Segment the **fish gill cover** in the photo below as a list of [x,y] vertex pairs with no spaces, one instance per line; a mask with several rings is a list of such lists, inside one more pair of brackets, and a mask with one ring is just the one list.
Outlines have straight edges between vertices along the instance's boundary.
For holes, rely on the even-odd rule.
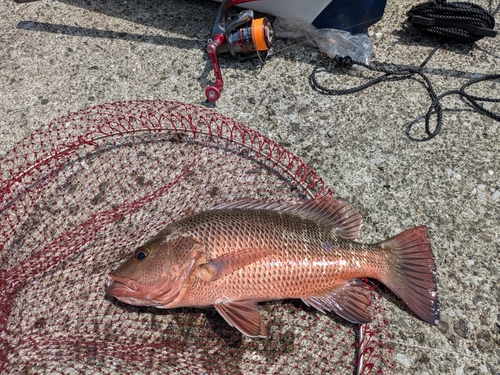
[[[183,216],[214,207],[222,202],[245,198],[284,202],[298,202],[331,193],[314,171],[283,147],[236,121],[202,107],[165,101],[135,101],[100,105],[74,113],[43,126],[18,144],[0,160],[0,372],[16,374],[47,373],[117,374],[130,373],[207,374],[351,374],[378,374],[390,372],[392,365],[389,328],[381,298],[372,291],[376,314],[374,321],[365,327],[361,343],[355,341],[355,326],[332,315],[324,315],[298,301],[270,302],[260,306],[270,336],[259,340],[246,337],[226,323],[215,310],[188,309],[162,310],[123,304],[105,294],[107,274],[128,257],[131,249],[147,240],[160,229]],[[356,370],[355,357],[361,351],[363,355],[363,364]]]

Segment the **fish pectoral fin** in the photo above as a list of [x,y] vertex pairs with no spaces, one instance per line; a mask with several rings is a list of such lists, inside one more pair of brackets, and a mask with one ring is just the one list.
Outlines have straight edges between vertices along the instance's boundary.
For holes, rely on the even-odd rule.
[[324,313],[332,311],[347,320],[353,323],[364,324],[372,322],[372,312],[370,311],[371,301],[369,294],[370,290],[367,284],[361,280],[355,279],[347,282],[344,286],[329,292],[320,296],[312,296],[301,299],[306,305],[311,306]]
[[261,337],[263,338],[267,336],[267,329],[262,321],[257,302],[252,299],[248,299],[244,300],[240,300],[236,301],[230,300],[217,301],[214,306],[219,313],[226,321],[230,325],[236,328],[244,334],[250,337]]
[[214,281],[222,277],[259,260],[275,252],[274,250],[257,248],[246,248],[227,253],[198,266],[197,275],[205,281],[210,282]]

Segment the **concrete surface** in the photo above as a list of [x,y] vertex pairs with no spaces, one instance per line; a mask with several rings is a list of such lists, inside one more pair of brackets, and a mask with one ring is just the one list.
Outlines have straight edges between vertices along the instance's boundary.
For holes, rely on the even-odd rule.
[[[425,113],[429,104],[426,92],[416,80],[381,84],[355,95],[339,97],[322,96],[309,87],[307,77],[323,54],[313,47],[279,39],[275,42],[276,53],[262,67],[258,59],[241,64],[229,57],[220,59],[226,87],[217,105],[205,104],[204,89],[214,79],[204,49],[218,5],[209,0],[98,0],[45,0],[24,5],[5,0],[0,3],[0,156],[8,151],[16,142],[44,123],[82,108],[104,102],[131,99],[165,99],[205,105],[242,122],[284,145],[316,169],[337,196],[352,201],[367,220],[361,241],[377,241],[415,225],[428,225],[437,262],[438,280],[443,320],[439,327],[430,327],[387,303],[388,317],[391,322],[397,374],[500,374],[500,261],[500,123],[474,112],[456,96],[445,98],[444,129],[435,139],[424,143],[411,142],[404,133],[407,124]],[[438,93],[458,88],[475,74],[500,73],[500,37],[480,41],[471,47],[448,43],[430,60],[428,73]],[[436,42],[402,27],[406,11],[417,2],[408,0],[389,0],[383,20],[369,29],[374,51],[372,60],[417,66],[430,53]],[[499,98],[499,80],[478,85],[470,91]],[[343,75],[326,82],[347,87],[358,82],[355,77]],[[496,20],[500,23],[499,0],[483,1],[479,4],[496,13]],[[496,104],[489,107],[498,112],[500,107]]]

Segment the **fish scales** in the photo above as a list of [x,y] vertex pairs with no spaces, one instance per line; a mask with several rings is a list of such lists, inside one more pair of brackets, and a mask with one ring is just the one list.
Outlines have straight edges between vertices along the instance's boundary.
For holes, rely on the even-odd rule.
[[214,306],[228,323],[250,337],[265,337],[267,332],[258,310],[258,302],[281,299],[298,298],[322,312],[333,312],[352,322],[361,324],[370,322],[372,318],[368,288],[363,279],[370,278],[386,284],[418,317],[433,325],[439,324],[439,306],[435,276],[435,263],[426,229],[422,226],[411,228],[387,240],[374,244],[363,244],[353,241],[360,233],[363,219],[350,204],[331,197],[324,197],[298,205],[254,202],[248,200],[221,205],[211,210],[189,216],[171,224],[135,251],[125,263],[109,274],[108,294],[126,303],[164,308]]
[[335,229],[309,219],[305,219],[285,212],[265,210],[215,210],[202,213],[194,217],[189,217],[174,224],[174,231],[179,235],[188,235],[205,246],[207,259],[216,258],[228,252],[232,252],[247,248],[265,248],[275,250],[273,254],[255,262],[211,283],[207,283],[197,278],[187,285],[185,291],[172,306],[197,306],[210,305],[222,295],[226,298],[241,298],[242,295],[255,297],[260,301],[295,298],[320,293],[342,285],[346,279],[361,277],[373,277],[383,272],[384,254],[370,251],[377,247],[344,240],[335,234]]

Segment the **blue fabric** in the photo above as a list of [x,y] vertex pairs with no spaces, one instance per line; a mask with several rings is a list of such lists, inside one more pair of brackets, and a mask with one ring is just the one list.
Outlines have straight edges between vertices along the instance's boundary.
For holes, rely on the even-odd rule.
[[318,28],[332,28],[347,31],[353,34],[360,32],[377,22],[381,19],[385,9],[386,4],[386,0],[333,0],[316,18],[312,24]]

